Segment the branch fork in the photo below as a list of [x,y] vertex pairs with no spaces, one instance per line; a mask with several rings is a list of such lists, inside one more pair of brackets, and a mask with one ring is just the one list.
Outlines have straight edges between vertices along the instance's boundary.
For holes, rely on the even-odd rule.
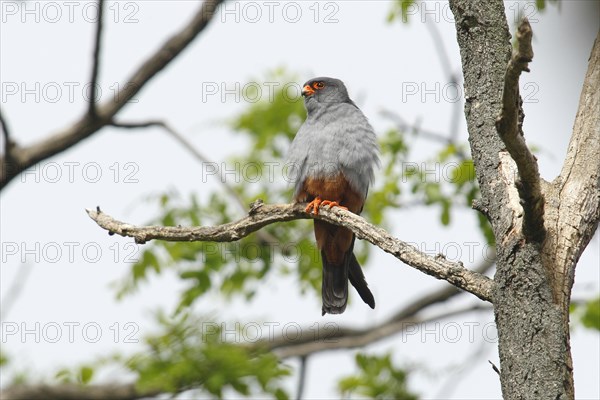
[[533,60],[533,51],[531,43],[533,34],[531,26],[526,18],[520,24],[517,32],[518,48],[510,60],[506,71],[502,101],[502,111],[496,122],[496,128],[507,150],[517,165],[519,179],[515,184],[518,190],[521,204],[524,210],[523,227],[523,234],[527,241],[535,243],[542,243],[546,234],[544,224],[544,209],[545,201],[541,189],[539,171],[536,158],[528,148],[523,136],[522,125],[524,117],[522,106],[522,100],[519,93],[519,78],[522,72],[530,72],[528,64]]

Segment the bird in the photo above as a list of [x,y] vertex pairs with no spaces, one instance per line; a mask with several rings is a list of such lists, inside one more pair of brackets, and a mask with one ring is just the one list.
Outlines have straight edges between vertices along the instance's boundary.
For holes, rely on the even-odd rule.
[[[301,91],[304,100],[307,116],[291,143],[286,162],[289,172],[289,179],[294,185],[294,201],[298,203],[308,202],[305,212],[317,214],[320,206],[339,207],[356,214],[362,213],[369,187],[374,181],[375,168],[380,166],[377,137],[366,116],[350,98],[346,87],[341,80],[328,77],[318,77],[305,82]],[[353,252],[355,236],[352,230],[314,219],[314,232],[317,245],[322,261],[322,314],[340,314],[345,311],[348,297],[348,280],[353,285],[364,302],[374,309],[375,299],[367,284],[363,271]]]

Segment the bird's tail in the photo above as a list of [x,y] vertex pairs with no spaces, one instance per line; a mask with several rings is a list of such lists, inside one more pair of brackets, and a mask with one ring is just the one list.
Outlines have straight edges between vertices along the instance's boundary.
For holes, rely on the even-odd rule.
[[323,303],[322,310],[322,316],[326,313],[333,314],[340,314],[344,312],[347,304],[348,294],[348,279],[355,288],[363,301],[373,309],[375,308],[375,302],[374,297],[368,286],[362,269],[355,256],[352,247],[346,253],[343,265],[335,265],[328,263],[323,252],[322,253],[323,270],[322,289],[322,299]]
[[[348,293],[349,265],[349,258],[347,253],[342,264],[336,265],[328,262],[323,251],[322,252],[323,273],[322,280],[322,315],[328,314],[339,314],[343,313],[347,305]],[[348,252],[352,255],[352,249]]]
[[349,269],[349,279],[351,283],[357,291],[364,302],[370,306],[373,310],[375,307],[375,302],[374,297],[372,293],[368,287],[364,274],[361,267],[353,253],[354,252],[350,252]]

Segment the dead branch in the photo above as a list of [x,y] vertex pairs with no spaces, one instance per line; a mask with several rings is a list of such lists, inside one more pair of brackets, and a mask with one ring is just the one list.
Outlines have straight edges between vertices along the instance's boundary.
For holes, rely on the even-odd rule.
[[526,17],[518,27],[517,37],[518,43],[518,49],[513,55],[507,67],[504,84],[502,112],[496,121],[496,128],[510,155],[517,165],[519,177],[517,185],[523,210],[523,234],[528,241],[539,243],[543,241],[545,236],[544,217],[544,198],[540,185],[540,176],[536,159],[527,146],[523,135],[522,126],[524,116],[522,108],[522,100],[519,93],[519,77],[523,71],[529,72],[528,64],[533,58],[533,52],[531,43],[533,32]]
[[461,289],[471,293],[483,300],[492,302],[493,281],[485,276],[465,268],[461,262],[450,262],[440,255],[433,257],[418,250],[414,247],[392,236],[384,230],[369,223],[363,218],[347,211],[336,208],[332,209],[322,208],[317,216],[305,212],[303,204],[289,204],[273,205],[263,204],[260,200],[252,203],[248,216],[237,221],[217,226],[195,227],[137,226],[116,220],[99,210],[86,210],[89,216],[101,227],[113,234],[134,238],[137,243],[145,243],[150,240],[183,241],[196,241],[227,242],[236,241],[272,223],[311,218],[321,219],[328,222],[351,229],[359,239],[366,240],[410,266],[436,278],[444,280]]

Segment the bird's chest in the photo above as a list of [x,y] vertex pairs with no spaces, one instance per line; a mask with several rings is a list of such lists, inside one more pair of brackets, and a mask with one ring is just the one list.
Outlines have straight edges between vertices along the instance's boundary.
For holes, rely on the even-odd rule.
[[311,136],[310,145],[307,154],[306,161],[307,175],[315,177],[332,177],[339,174],[341,170],[341,164],[339,160],[339,155],[343,145],[341,141],[341,132],[336,131],[329,127],[325,126],[318,129],[314,129]]

